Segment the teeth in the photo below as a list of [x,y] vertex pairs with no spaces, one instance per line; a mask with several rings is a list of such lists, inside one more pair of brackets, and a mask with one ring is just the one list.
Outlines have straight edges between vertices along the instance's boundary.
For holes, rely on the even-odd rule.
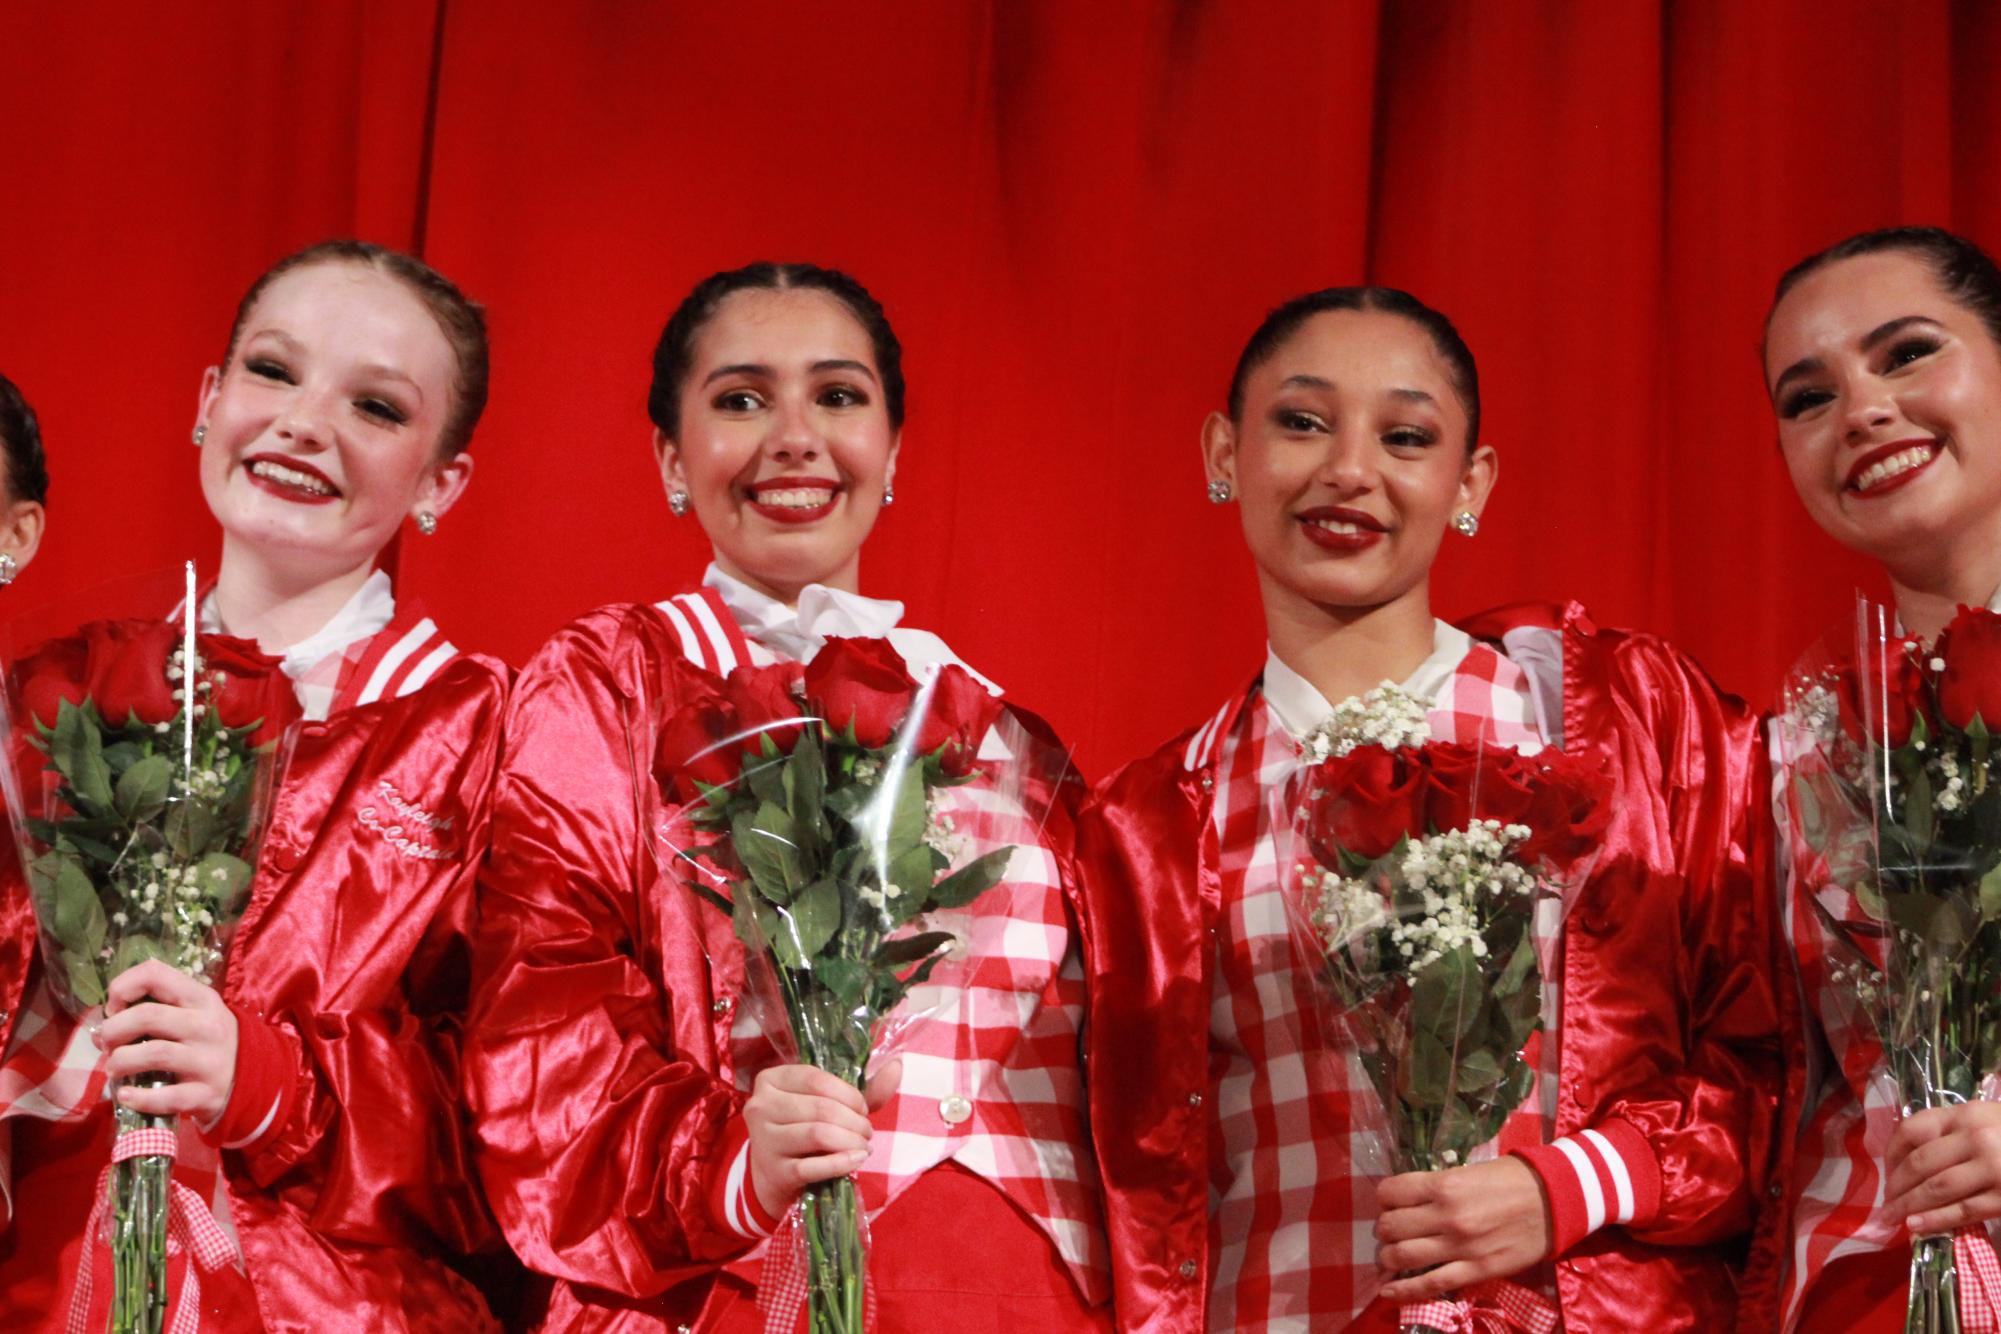
[[249,470],[255,475],[279,482],[316,495],[334,495],[334,490],[321,479],[267,460],[260,460],[250,465]]
[[1904,450],[1878,461],[1862,472],[1853,483],[1854,490],[1864,491],[1928,463],[1937,454],[1934,446],[1921,445]]
[[794,488],[779,490],[765,489],[755,493],[759,503],[783,507],[804,509],[817,507],[828,502],[834,493],[832,488],[813,487],[809,488]]
[[1338,535],[1359,535],[1365,530],[1359,525],[1352,522],[1328,518],[1309,520],[1313,526]]

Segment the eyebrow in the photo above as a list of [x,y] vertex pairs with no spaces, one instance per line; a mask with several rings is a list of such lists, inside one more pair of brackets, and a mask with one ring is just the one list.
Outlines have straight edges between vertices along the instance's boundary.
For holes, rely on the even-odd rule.
[[[1280,388],[1295,387],[1325,390],[1335,390],[1338,386],[1323,377],[1307,374],[1296,374],[1283,379]],[[1437,401],[1433,395],[1415,388],[1399,387],[1388,391],[1389,396],[1407,402],[1429,405],[1435,405]]]
[[[705,377],[702,383],[706,385],[722,378],[739,374],[770,378],[776,375],[772,367],[761,363],[734,363],[718,367]],[[823,359],[810,364],[809,371],[816,374],[839,370],[857,372],[873,381],[877,378],[872,369],[865,363],[849,359]]]
[[[397,381],[406,386],[421,404],[424,397],[421,386],[411,375],[395,367],[382,363],[369,363],[358,368],[362,375]],[[282,330],[274,328],[260,328],[252,331],[243,338],[242,343],[248,344],[260,338],[265,338],[278,342],[289,353],[296,355],[303,350],[300,343]]]
[[[1868,332],[1857,344],[1864,352],[1872,350],[1901,331],[1917,325],[1942,328],[1936,320],[1920,315],[1907,315],[1884,322]],[[1774,382],[1771,395],[1775,400],[1782,396],[1787,385],[1793,380],[1825,370],[1825,361],[1817,357],[1808,357],[1793,363]]]

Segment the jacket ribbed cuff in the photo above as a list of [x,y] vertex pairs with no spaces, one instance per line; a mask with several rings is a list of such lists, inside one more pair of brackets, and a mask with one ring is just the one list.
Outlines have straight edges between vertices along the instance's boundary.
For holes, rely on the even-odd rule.
[[746,1241],[770,1237],[779,1220],[766,1211],[753,1188],[747,1127],[739,1116],[729,1124],[711,1165],[708,1192],[709,1208],[714,1223]]
[[230,1007],[237,1023],[236,1063],[229,1100],[213,1124],[201,1128],[202,1137],[216,1148],[251,1152],[286,1125],[300,1093],[298,1055],[284,1031],[261,1017],[234,1006]]
[[1656,1155],[1642,1134],[1627,1121],[1615,1118],[1547,1145],[1515,1151],[1539,1178],[1550,1206],[1552,1229],[1552,1256],[1560,1256],[1607,1224],[1646,1226],[1654,1219],[1660,1207],[1661,1175]]

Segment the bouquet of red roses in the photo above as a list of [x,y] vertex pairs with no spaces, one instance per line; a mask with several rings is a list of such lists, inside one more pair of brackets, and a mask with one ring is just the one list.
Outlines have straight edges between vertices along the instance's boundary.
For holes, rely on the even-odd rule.
[[[1603,781],[1585,762],[1551,751],[1530,757],[1505,748],[1426,742],[1421,715],[1394,687],[1382,687],[1335,720],[1346,738],[1309,738],[1308,764],[1294,783],[1284,865],[1296,866],[1301,893],[1288,901],[1305,957],[1315,962],[1327,1013],[1379,1097],[1387,1157],[1393,1172],[1437,1170],[1467,1163],[1531,1094],[1537,1070],[1524,1049],[1544,1021],[1544,978],[1554,959],[1558,928],[1598,849],[1606,819]],[[1426,1307],[1403,1312],[1405,1329],[1428,1330],[1443,1314]]]
[[[953,931],[936,929],[940,912],[963,908],[1000,882],[1015,846],[984,847],[952,822],[951,788],[1027,776],[1042,757],[983,684],[958,666],[947,666],[918,682],[887,641],[833,638],[808,664],[738,669],[723,682],[677,662],[676,709],[658,728],[654,774],[671,807],[659,824],[668,861],[680,866],[694,891],[730,916],[749,957],[767,964],[799,1058],[861,1088],[871,1060],[890,1048],[893,1028],[912,1019],[898,1008],[961,942]],[[808,1188],[790,1220],[803,1242],[810,1329],[816,1334],[860,1334],[866,1323],[865,1222],[852,1179]]]
[[[1875,1034],[1877,1045],[1858,1049],[1895,1088],[1894,1104],[1905,1114],[1990,1096],[1991,1077],[2001,1070],[2001,753],[1993,731],[2001,722],[2001,615],[1964,607],[1932,646],[1894,632],[1887,612],[1862,602],[1854,631],[1809,654],[1789,677],[1775,735],[1783,772],[1782,800],[1792,877],[1807,890],[1852,1014],[1851,1031]],[[1914,1238],[1907,1330],[1958,1331],[1961,1323],[1954,1236]],[[1964,1244],[1990,1245],[1979,1229],[1969,1229]]]
[[[241,911],[253,875],[254,853],[284,737],[299,711],[289,680],[253,644],[217,636],[192,637],[166,621],[104,621],[43,645],[7,672],[9,763],[0,774],[37,920],[45,974],[58,1003],[80,1017],[103,1002],[110,979],[146,959],[160,959],[204,982],[221,956],[221,934]],[[170,1302],[166,1286],[174,1118],[136,1114],[120,1106],[107,1212],[113,1261],[112,1331],[160,1331]]]

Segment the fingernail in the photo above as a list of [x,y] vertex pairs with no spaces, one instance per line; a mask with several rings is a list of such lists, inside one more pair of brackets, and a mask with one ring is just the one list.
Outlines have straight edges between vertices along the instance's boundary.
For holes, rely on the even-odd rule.
[[867,1151],[861,1150],[849,1151],[848,1158],[851,1163],[858,1165],[866,1160],[868,1156]]

